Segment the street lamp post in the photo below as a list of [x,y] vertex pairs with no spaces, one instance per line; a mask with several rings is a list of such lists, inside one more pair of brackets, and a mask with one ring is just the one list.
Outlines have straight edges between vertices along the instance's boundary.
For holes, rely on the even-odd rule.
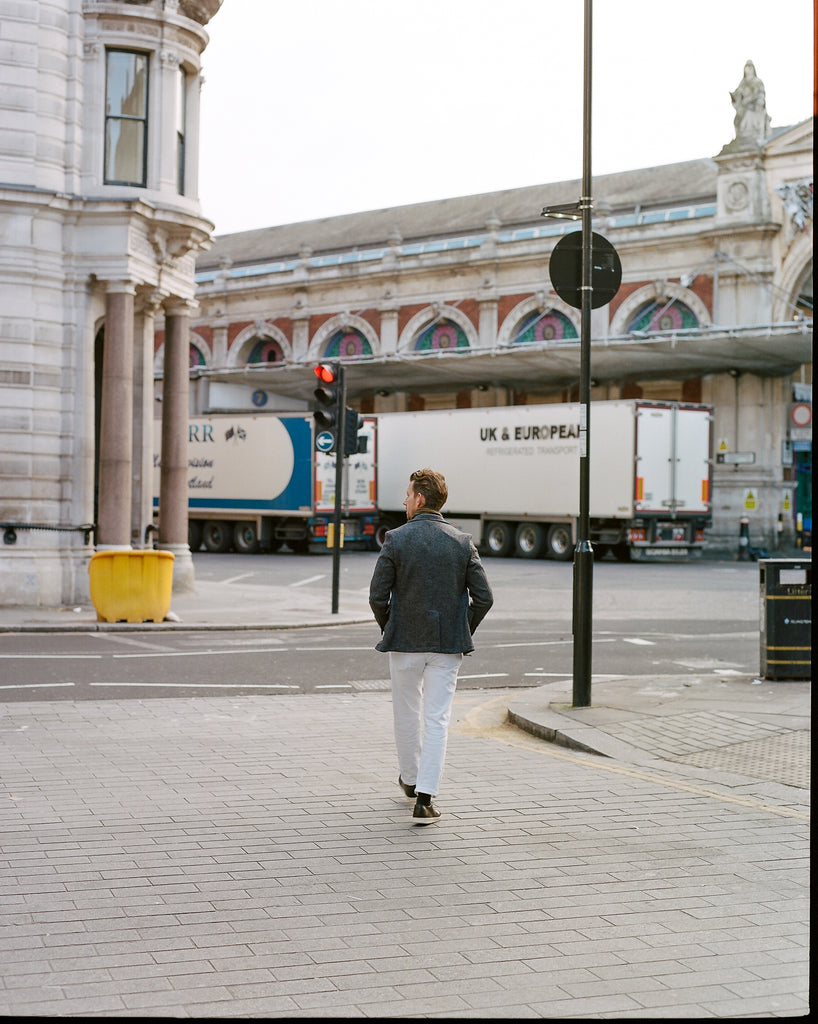
[[592,38],[592,0],[585,0],[584,35],[583,146],[583,171],[580,204],[582,223],[580,372],[580,462],[578,534],[574,557],[573,654],[573,706],[578,707],[590,706],[591,701],[592,604],[593,600],[593,550],[590,540],[589,509],[590,477],[590,353],[592,294],[592,230],[591,219],[592,201],[591,148]]
[[577,708],[591,704],[591,670],[593,579],[593,550],[590,539],[589,499],[590,491],[590,352],[592,308],[610,301],[619,286],[621,271],[617,254],[607,240],[592,233],[591,118],[591,80],[592,0],[585,0],[583,120],[583,162],[582,193],[577,203],[556,205],[542,210],[543,217],[581,219],[580,248],[575,245],[576,233],[567,234],[556,245],[551,255],[550,274],[553,286],[562,299],[581,311],[580,360],[579,511],[574,559],[573,598],[573,703]]

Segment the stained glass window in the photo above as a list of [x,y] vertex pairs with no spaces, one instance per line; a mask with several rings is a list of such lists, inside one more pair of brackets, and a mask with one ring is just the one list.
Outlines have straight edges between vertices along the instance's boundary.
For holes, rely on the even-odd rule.
[[627,332],[640,331],[655,332],[694,328],[698,326],[698,321],[694,313],[682,302],[675,300],[669,303],[666,299],[661,301],[653,301],[642,307],[631,320],[627,328]]
[[358,356],[372,355],[371,345],[361,332],[356,329],[350,329],[336,331],[330,339],[324,352],[324,357],[329,359],[338,358],[346,358]]
[[415,350],[440,350],[469,347],[468,339],[460,327],[450,320],[444,319],[433,323],[418,335],[414,346]]
[[277,363],[283,361],[284,356],[279,343],[266,337],[256,340],[247,359],[247,363]]
[[513,338],[513,343],[530,343],[534,342],[557,343],[563,341],[576,340],[578,336],[575,326],[567,316],[555,310],[550,310],[544,313],[537,311],[529,315],[520,325]]

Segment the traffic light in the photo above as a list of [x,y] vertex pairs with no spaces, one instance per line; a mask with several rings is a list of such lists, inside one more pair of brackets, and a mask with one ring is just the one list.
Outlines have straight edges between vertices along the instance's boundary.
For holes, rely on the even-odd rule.
[[336,363],[321,363],[315,367],[314,372],[319,382],[313,393],[319,405],[312,415],[317,431],[331,433],[333,438],[332,446],[321,450],[334,451],[337,447],[337,441],[344,405],[343,399],[342,370]]
[[359,435],[359,431],[363,428],[365,422],[363,416],[359,414],[357,410],[347,407],[345,411],[344,456],[360,453],[365,453],[367,449],[367,435]]

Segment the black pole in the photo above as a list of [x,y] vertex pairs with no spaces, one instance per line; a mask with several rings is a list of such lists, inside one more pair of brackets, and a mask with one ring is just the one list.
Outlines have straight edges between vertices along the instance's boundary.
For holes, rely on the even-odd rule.
[[590,540],[589,509],[590,475],[590,350],[592,295],[592,237],[591,214],[592,207],[591,148],[591,110],[592,0],[585,0],[584,52],[583,139],[583,177],[580,204],[582,219],[581,349],[580,384],[580,477],[578,534],[574,560],[573,651],[573,707],[585,707],[591,704],[591,671],[593,580],[593,550]]
[[338,381],[339,379],[336,440],[335,490],[332,568],[333,572],[332,587],[332,614],[337,614],[339,609],[339,584],[341,541],[341,523],[342,501],[346,419],[346,391],[344,369],[339,363],[338,370]]

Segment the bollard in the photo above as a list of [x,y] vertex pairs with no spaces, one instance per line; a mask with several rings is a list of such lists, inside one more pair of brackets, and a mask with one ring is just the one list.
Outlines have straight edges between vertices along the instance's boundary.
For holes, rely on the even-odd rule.
[[749,519],[743,516],[740,521],[740,530],[739,545],[738,560],[750,560],[749,543]]

